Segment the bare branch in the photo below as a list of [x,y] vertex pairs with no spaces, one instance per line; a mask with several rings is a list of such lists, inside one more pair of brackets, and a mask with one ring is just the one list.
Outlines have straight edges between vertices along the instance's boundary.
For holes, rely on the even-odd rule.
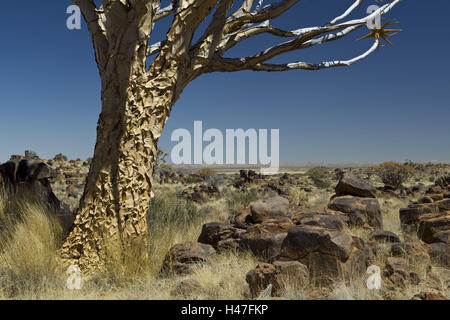
[[284,71],[297,69],[312,70],[317,70],[336,67],[344,67],[349,66],[355,63],[364,59],[374,52],[378,47],[380,43],[380,39],[375,39],[373,44],[367,51],[360,55],[349,60],[343,60],[323,62],[318,64],[314,64],[305,62],[300,62],[284,64],[258,64],[254,66],[252,70],[259,71]]
[[351,14],[364,0],[356,0],[343,14],[337,17],[331,21],[330,20],[330,24],[335,24],[340,21],[342,20]]
[[[402,0],[396,0],[388,4],[386,4],[376,11],[362,19],[358,19],[335,25],[331,25],[320,27],[305,28],[289,32],[279,30],[275,31],[267,24],[255,27],[239,32],[225,40],[220,44],[224,47],[219,47],[214,65],[219,66],[216,61],[222,61],[224,69],[229,69],[230,64],[241,70],[248,69],[252,70],[257,66],[281,54],[296,50],[304,49],[316,45],[336,40],[342,38],[360,27],[364,26],[369,21],[378,15],[384,14]],[[223,58],[223,53],[230,48],[241,41],[246,39],[253,35],[263,33],[261,32],[278,33],[282,36],[298,35],[295,39],[287,41],[266,49],[254,55],[243,58]],[[343,30],[335,34],[330,34],[314,39],[314,37],[337,30]]]
[[107,59],[107,55],[109,44],[106,34],[106,29],[100,13],[97,12],[97,8],[93,1],[94,0],[73,0],[74,4],[79,7],[88,26],[89,31],[92,39],[97,63],[101,69],[106,65]]
[[246,24],[253,23],[257,23],[261,22],[278,17],[280,15],[285,12],[298,2],[300,0],[283,0],[279,3],[269,5],[263,8],[256,12],[243,12],[235,17],[231,16],[229,20],[224,29],[224,33],[227,34],[237,30],[242,26]]
[[171,4],[163,8],[158,8],[158,9],[153,20],[153,22],[157,22],[157,21],[173,14],[176,12],[178,5],[178,0],[171,0]]

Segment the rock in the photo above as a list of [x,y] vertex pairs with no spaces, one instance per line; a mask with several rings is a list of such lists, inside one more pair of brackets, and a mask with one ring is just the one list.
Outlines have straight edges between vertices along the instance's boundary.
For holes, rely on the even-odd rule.
[[405,289],[408,283],[415,283],[421,280],[416,276],[418,275],[410,272],[410,271],[408,262],[405,259],[397,257],[388,257],[386,264],[386,270],[384,274],[384,281],[386,288],[392,290],[396,290],[399,288]]
[[418,200],[418,203],[422,204],[429,203],[433,203],[434,201],[431,197],[427,196],[424,196],[424,197]]
[[372,235],[373,239],[383,242],[400,243],[401,241],[399,237],[394,233],[389,231],[381,230],[375,230]]
[[444,198],[443,194],[434,194],[429,197],[431,197],[433,201],[439,201],[444,199]]
[[450,244],[448,237],[450,230],[450,215],[441,217],[424,220],[420,222],[418,231],[418,235],[424,242],[429,243],[442,242]]
[[246,280],[249,285],[250,291],[253,298],[260,295],[262,291],[270,285],[272,285],[272,295],[275,296],[279,295],[287,287],[290,289],[297,290],[305,286],[308,281],[308,270],[306,266],[296,261],[285,261],[287,262],[277,261],[272,264],[262,263],[257,265],[256,269],[250,271],[246,276]]
[[450,211],[450,199],[446,199],[439,201],[435,202],[435,204],[437,207],[439,212],[444,213],[448,213],[446,212]]
[[449,245],[445,243],[439,242],[437,243],[432,243],[428,245],[428,252],[431,258],[438,263],[449,268],[450,268],[450,245]]
[[281,256],[290,258],[292,260],[301,260],[307,257],[311,252],[318,252],[335,257],[342,261],[346,261],[349,257],[353,246],[353,240],[350,235],[337,231],[328,230],[322,227],[301,225],[290,229],[282,247],[282,251]]
[[242,233],[239,243],[239,248],[245,250],[249,250],[255,255],[260,256],[266,258],[270,258],[276,256],[280,254],[281,247],[283,242],[286,237],[287,233],[260,233]]
[[253,223],[251,215],[249,213],[241,212],[240,213],[236,213],[232,221],[238,228],[246,229],[252,225]]
[[404,229],[408,229],[408,227],[415,227],[418,223],[421,217],[425,215],[431,214],[433,211],[430,207],[427,206],[422,204],[423,205],[411,205],[407,208],[403,208],[399,210],[400,219],[402,226]]
[[398,274],[405,278],[408,277],[409,273],[409,267],[408,263],[405,259],[398,257],[388,257],[386,265],[386,276],[390,277],[394,274]]
[[253,221],[256,223],[260,223],[266,220],[286,217],[288,212],[289,206],[289,201],[285,198],[278,196],[274,196],[276,197],[265,198],[254,202],[250,204],[250,208],[252,216]]
[[350,216],[355,213],[363,217],[366,222],[371,226],[380,229],[382,228],[382,218],[380,206],[377,200],[372,198],[362,198],[350,196],[345,196],[341,197],[336,197],[332,199],[328,205],[329,209],[341,212],[349,215]]
[[207,261],[211,259],[214,255],[216,251],[215,252],[214,248],[210,245],[205,244],[190,242],[174,245],[169,251],[164,260],[162,270],[161,269],[162,274],[167,274],[172,273],[184,275],[192,272],[192,268],[195,264]]
[[349,218],[343,215],[338,215],[327,213],[308,213],[299,215],[294,217],[296,225],[304,225],[319,226],[334,230],[342,231],[348,222]]
[[449,300],[444,296],[440,294],[431,292],[422,292],[420,293],[415,295],[411,300]]
[[244,250],[250,250],[255,255],[267,258],[270,258],[279,255],[282,243],[286,236],[289,229],[294,226],[292,222],[289,218],[284,218],[280,219],[271,219],[259,224],[253,225],[246,230],[246,232],[240,234],[239,247]]
[[376,188],[371,185],[366,181],[359,177],[351,173],[344,173],[338,183],[335,189],[337,196],[353,196],[365,198],[376,198]]
[[13,192],[20,194],[26,194],[29,200],[34,200],[50,209],[53,214],[59,219],[62,225],[64,234],[68,232],[73,223],[75,216],[68,207],[57,198],[52,189],[49,179],[54,176],[54,171],[43,162],[38,160],[34,160],[22,159],[23,160],[9,161],[0,166],[0,174],[2,183],[10,186]]
[[282,245],[280,255],[280,261],[296,260],[306,265],[310,271],[310,277],[319,284],[330,285],[332,281],[338,277],[348,278],[352,274],[361,274],[365,272],[366,264],[366,255],[364,251],[355,246],[352,236],[335,230],[328,230],[322,227],[317,226],[299,225],[290,229],[287,236]]
[[427,253],[427,247],[423,245],[419,240],[415,242],[393,243],[391,247],[391,254],[394,256],[402,256],[406,255],[411,256],[426,255]]
[[232,239],[239,239],[239,235],[246,230],[239,229],[230,224],[214,222],[212,223],[208,223],[203,226],[201,233],[198,239],[198,243],[208,244],[212,246],[217,249],[222,245],[224,241]]

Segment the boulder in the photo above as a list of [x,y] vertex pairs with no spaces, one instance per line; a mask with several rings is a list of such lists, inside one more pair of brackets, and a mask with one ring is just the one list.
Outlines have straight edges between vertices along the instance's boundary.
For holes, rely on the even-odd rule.
[[328,205],[329,209],[341,212],[347,214],[349,217],[350,221],[352,221],[352,216],[357,215],[372,227],[380,229],[382,228],[382,220],[381,209],[379,204],[377,200],[372,198],[363,198],[350,196],[334,197]]
[[304,225],[319,226],[324,227],[328,229],[342,231],[349,220],[348,216],[343,215],[339,215],[328,213],[318,213],[315,212],[311,213],[301,214],[294,217],[295,223],[298,225]]
[[420,219],[422,216],[431,214],[433,212],[432,208],[428,206],[423,204],[418,204],[420,205],[411,205],[407,207],[409,208],[404,208],[400,209],[399,213],[400,217],[400,221],[403,229],[407,229],[410,227],[414,227],[419,223]]
[[351,235],[334,230],[329,230],[319,226],[299,225],[290,229],[287,236],[282,245],[280,255],[280,261],[285,261],[296,260],[306,265],[310,272],[310,278],[320,285],[330,285],[333,281],[339,277],[347,279],[356,274],[361,274],[365,272],[367,257],[365,251],[357,247]]
[[250,204],[250,208],[252,216],[253,221],[256,223],[260,223],[266,220],[282,218],[287,217],[289,206],[289,201],[285,198],[278,196],[273,197],[261,199]]
[[428,245],[428,252],[431,258],[435,261],[442,265],[448,267],[446,268],[450,268],[450,245],[442,242],[438,242],[436,243],[432,243]]
[[61,222],[64,232],[67,233],[72,225],[75,218],[75,216],[70,210],[67,205],[63,203],[57,198],[52,189],[49,179],[54,176],[54,171],[43,162],[38,160],[23,159],[19,160],[9,161],[0,165],[0,182],[6,185],[17,194],[25,194],[28,199],[37,201],[50,209]]
[[250,250],[255,255],[267,258],[271,258],[280,255],[281,246],[290,228],[295,226],[289,218],[283,218],[281,219],[271,219],[259,224],[253,225],[246,230],[246,232],[240,234],[239,247],[244,250]]
[[256,233],[248,232],[242,234],[239,243],[239,248],[245,250],[250,250],[254,255],[259,256],[265,258],[270,258],[278,256],[280,253],[281,247],[283,242],[286,237],[287,233]]
[[405,259],[398,257],[390,257],[387,259],[386,266],[385,277],[384,281],[387,288],[394,290],[398,288],[404,288],[410,282],[417,283],[418,278],[416,274],[410,272],[409,264]]
[[338,183],[335,189],[337,196],[347,196],[347,195],[365,198],[376,198],[376,188],[374,187],[365,180],[351,173],[344,173]]
[[296,261],[277,261],[272,264],[264,263],[258,264],[256,268],[247,273],[246,280],[249,286],[251,295],[254,298],[259,296],[262,291],[272,284],[272,295],[275,296],[279,295],[287,287],[290,289],[298,290],[306,285],[308,281],[308,270],[306,266]]
[[216,252],[214,248],[210,245],[198,243],[190,242],[174,245],[169,251],[164,260],[161,272],[163,274],[167,274],[172,273],[179,274],[183,275],[191,273],[195,264],[207,261],[211,259]]
[[224,241],[228,241],[228,243],[230,239],[238,239],[241,233],[246,231],[238,228],[237,228],[230,224],[220,223],[217,222],[208,223],[203,225],[201,233],[198,239],[198,243],[208,244],[212,246],[217,249],[223,245]]
[[396,273],[406,278],[409,274],[409,267],[408,263],[405,259],[398,257],[388,257],[386,265],[386,276],[390,276]]
[[372,234],[372,238],[375,240],[383,242],[398,243],[402,242],[401,241],[399,237],[394,233],[389,231],[381,230],[375,230]]
[[448,236],[450,231],[450,215],[448,216],[444,216],[420,221],[418,232],[418,235],[424,242],[429,243],[442,242],[450,244]]

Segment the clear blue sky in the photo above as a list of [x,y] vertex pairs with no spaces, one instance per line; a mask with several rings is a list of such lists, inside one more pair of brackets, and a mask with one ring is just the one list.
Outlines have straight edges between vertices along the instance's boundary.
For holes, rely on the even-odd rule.
[[[204,128],[280,128],[280,162],[330,162],[334,161],[355,162],[410,159],[416,161],[438,160],[450,162],[450,29],[448,23],[450,4],[449,0],[405,0],[392,11],[387,19],[397,18],[403,31],[392,39],[395,45],[382,47],[374,55],[352,67],[319,71],[294,71],[278,73],[245,72],[203,75],[188,86],[175,106],[160,142],[161,147],[169,151],[174,144],[170,140],[170,133],[177,128],[192,129],[194,120],[203,120]],[[50,1],[17,1],[3,1],[0,16],[0,107],[0,161],[6,161],[11,154],[22,154],[25,149],[33,150],[43,157],[52,157],[60,151],[71,158],[86,158],[92,155],[95,139],[97,118],[100,111],[100,82],[86,25],[79,31],[66,30],[66,7],[72,3],[68,0]],[[274,25],[289,28],[309,26],[324,23],[343,11],[354,0],[304,0]],[[362,30],[345,41],[334,43],[321,48],[304,50],[279,57],[277,61],[312,61],[346,59],[364,52],[371,44],[370,40],[355,41],[368,30]],[[243,44],[235,49],[230,56],[255,52],[263,45],[273,44],[273,38],[262,37]],[[370,0],[354,16],[362,16]]]

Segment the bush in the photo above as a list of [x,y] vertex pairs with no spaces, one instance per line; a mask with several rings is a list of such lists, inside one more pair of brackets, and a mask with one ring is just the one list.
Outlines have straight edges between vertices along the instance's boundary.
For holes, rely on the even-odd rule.
[[250,203],[257,200],[257,195],[253,193],[249,192],[236,192],[231,195],[227,200],[227,205],[228,211],[232,214],[234,214],[240,212],[249,207]]
[[205,178],[205,182],[210,186],[217,188],[219,188],[219,186],[224,184],[225,182],[225,178],[223,174],[219,174],[221,175],[211,176],[209,176]]
[[329,173],[327,168],[319,167],[315,168],[311,168],[307,173],[307,176],[311,179],[317,188],[322,189],[326,189],[330,187],[331,183],[329,180]]
[[396,189],[400,188],[404,182],[414,175],[414,170],[410,165],[389,161],[391,162],[386,162],[382,163],[375,168],[375,173],[381,180],[386,186],[392,187]]

